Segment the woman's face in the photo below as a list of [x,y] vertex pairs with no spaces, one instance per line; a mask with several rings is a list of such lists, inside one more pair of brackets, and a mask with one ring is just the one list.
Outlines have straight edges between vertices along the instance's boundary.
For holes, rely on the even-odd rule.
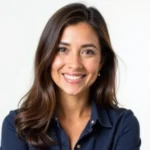
[[62,35],[58,46],[56,55],[52,64],[51,74],[53,81],[54,81],[58,88],[58,92],[61,92],[61,94],[74,95],[81,95],[86,92],[88,94],[89,89],[90,87],[94,82],[98,76],[98,73],[101,67],[101,53],[100,46],[97,35],[96,34],[90,25],[84,22],[80,22],[80,23],[72,25],[67,26],[64,30]]

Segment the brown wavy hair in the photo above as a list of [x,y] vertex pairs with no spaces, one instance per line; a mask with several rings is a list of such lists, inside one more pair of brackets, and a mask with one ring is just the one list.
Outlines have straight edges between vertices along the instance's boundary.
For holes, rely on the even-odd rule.
[[98,105],[102,107],[107,108],[117,107],[118,103],[116,97],[116,87],[115,83],[117,62],[116,55],[112,48],[110,39],[106,23],[103,17],[98,10],[94,7],[88,7],[83,4],[79,3],[73,3],[65,6],[61,8],[56,12],[52,16],[48,21],[46,25],[40,38],[36,52],[35,58],[34,71],[34,80],[32,86],[28,92],[21,100],[21,104],[18,111],[15,121],[16,129],[18,136],[24,139],[28,143],[40,149],[45,150],[49,146],[55,143],[55,142],[48,133],[48,129],[50,128],[51,119],[52,119],[56,104],[56,96],[55,92],[56,86],[54,83],[50,74],[51,66],[54,58],[57,51],[57,47],[64,28],[72,24],[75,24],[81,22],[88,22],[95,31],[99,39],[101,50],[103,65],[100,72],[101,76],[97,78],[93,85],[91,87],[90,93],[91,97],[95,100]]

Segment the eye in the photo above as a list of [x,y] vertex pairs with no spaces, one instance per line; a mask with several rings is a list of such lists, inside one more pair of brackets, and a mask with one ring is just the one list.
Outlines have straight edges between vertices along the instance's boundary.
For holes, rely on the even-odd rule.
[[57,50],[57,52],[66,52],[67,48],[63,47],[58,47]]
[[85,49],[82,53],[86,55],[89,55],[90,56],[95,54],[94,50],[88,49],[86,51]]

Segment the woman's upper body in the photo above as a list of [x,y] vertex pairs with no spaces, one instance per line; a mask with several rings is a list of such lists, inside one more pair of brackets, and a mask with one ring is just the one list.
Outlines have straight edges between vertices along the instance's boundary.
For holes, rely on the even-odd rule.
[[2,132],[2,150],[49,150],[73,150],[77,149],[88,150],[139,150],[140,145],[139,126],[137,119],[130,110],[123,109],[118,107],[118,102],[116,98],[115,82],[117,62],[116,55],[112,48],[106,24],[103,17],[98,10],[93,7],[88,8],[84,5],[79,3],[74,3],[63,7],[52,16],[45,27],[40,39],[36,53],[35,60],[35,75],[33,84],[29,92],[25,95],[24,100],[19,109],[10,113],[4,120]]
[[[100,150],[139,150],[140,145],[139,124],[136,118],[132,112],[131,110],[127,110],[122,108],[114,109],[105,109],[97,108],[97,107],[94,101],[92,103],[92,111],[91,116],[87,124],[76,143],[74,147],[74,150]],[[3,123],[2,136],[2,150],[38,150],[17,137],[14,120],[15,116],[16,116],[17,110],[13,111],[11,111],[7,117],[5,119]],[[49,150],[70,150],[69,140],[68,137],[62,128],[60,124],[58,119],[54,117],[51,123],[51,130],[48,134],[59,143],[50,147],[49,146]]]

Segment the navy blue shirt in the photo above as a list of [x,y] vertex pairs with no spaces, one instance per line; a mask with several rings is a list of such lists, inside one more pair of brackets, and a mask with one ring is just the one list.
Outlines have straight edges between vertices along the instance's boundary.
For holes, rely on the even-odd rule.
[[[141,142],[139,132],[139,124],[137,119],[134,115],[132,111],[123,108],[109,109],[102,109],[97,107],[94,101],[92,104],[92,109],[91,118],[80,136],[74,148],[74,150],[139,150],[140,148]],[[9,113],[5,118],[3,122],[2,131],[2,133],[1,150],[37,150],[37,149],[17,137],[16,131],[14,123],[14,119],[17,113],[17,109]],[[67,136],[61,126],[57,118],[53,118],[52,120],[50,134],[52,138],[60,144],[54,145],[49,147],[49,150],[69,150],[69,141]]]

